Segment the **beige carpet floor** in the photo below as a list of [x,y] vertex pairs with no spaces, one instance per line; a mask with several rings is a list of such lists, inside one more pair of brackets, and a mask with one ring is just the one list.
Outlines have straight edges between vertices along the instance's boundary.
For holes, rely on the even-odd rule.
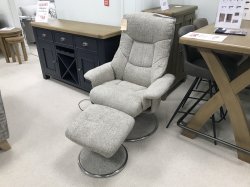
[[[29,55],[29,62],[21,65],[14,63],[5,63],[4,59],[0,56],[0,85],[9,125],[11,150],[6,152],[0,152],[0,187],[81,187],[186,187],[250,187],[250,165],[237,159],[236,151],[220,145],[215,146],[202,138],[188,139],[180,135],[181,130],[174,122],[169,129],[165,128],[167,121],[185,93],[192,79],[190,78],[170,95],[166,101],[162,102],[160,107],[156,114],[159,120],[159,128],[155,134],[146,140],[136,143],[125,143],[129,153],[129,158],[126,167],[120,174],[108,179],[97,179],[86,176],[80,170],[77,164],[77,158],[81,147],[68,140],[64,135],[65,130],[80,112],[77,105],[78,101],[88,97],[87,93],[52,79],[44,81],[37,56]],[[220,138],[234,142],[229,122],[227,121],[218,125],[218,131]],[[250,93],[247,91],[242,94],[242,101],[250,116]]]

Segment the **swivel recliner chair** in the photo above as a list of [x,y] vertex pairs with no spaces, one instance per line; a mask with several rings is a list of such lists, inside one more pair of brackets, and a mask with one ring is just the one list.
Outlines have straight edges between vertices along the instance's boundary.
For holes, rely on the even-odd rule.
[[[164,94],[166,94],[174,81],[175,76],[166,72],[175,26],[175,19],[150,13],[138,13],[124,16],[127,21],[127,30],[122,33],[119,47],[112,61],[95,68],[87,72],[84,76],[86,79],[91,81],[93,88],[90,93],[90,103],[71,126],[66,130],[66,136],[73,141],[87,148],[82,150],[79,156],[79,163],[80,167],[85,173],[95,177],[104,177],[111,176],[119,172],[124,166],[127,160],[127,152],[124,146],[121,146],[125,139],[134,140],[134,137],[128,139],[129,133],[134,131],[133,127],[137,126],[137,123],[145,125],[140,128],[147,128],[147,124],[154,124],[151,133],[155,130],[157,120],[151,113],[154,113],[158,107]],[[145,116],[144,112],[150,113]]]
[[[128,21],[128,27],[127,31],[123,32],[121,36],[120,45],[116,53],[112,62],[103,65],[91,70],[85,74],[85,78],[91,81],[93,88],[90,93],[90,99],[92,103],[108,106],[124,112],[133,117],[137,117],[135,126],[133,127],[144,131],[147,127],[150,132],[144,132],[141,138],[135,134],[128,137],[127,140],[134,141],[143,139],[156,130],[157,121],[153,119],[153,115],[144,115],[143,112],[154,113],[159,105],[162,97],[170,87],[174,80],[174,75],[170,74],[166,74],[166,70],[173,36],[174,20],[165,18],[164,19],[153,16],[146,13],[130,15],[125,17]],[[162,24],[157,21],[162,19]],[[132,133],[138,130],[135,129]]]

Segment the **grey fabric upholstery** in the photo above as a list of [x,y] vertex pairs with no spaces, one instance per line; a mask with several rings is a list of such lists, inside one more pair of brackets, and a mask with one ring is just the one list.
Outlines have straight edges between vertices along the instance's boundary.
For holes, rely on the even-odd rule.
[[208,20],[205,18],[199,18],[194,20],[193,24],[196,28],[197,29],[201,28],[208,25]]
[[126,31],[122,32],[119,47],[112,61],[106,65],[91,70],[84,75],[86,79],[90,80],[93,87],[94,87],[90,93],[90,99],[93,103],[108,106],[124,112],[134,117],[153,106],[155,108],[151,111],[155,111],[159,105],[162,95],[165,94],[170,87],[174,79],[174,75],[166,75],[164,79],[158,80],[165,75],[175,27],[175,19],[156,16],[151,13],[137,13],[124,16],[128,23]]
[[20,10],[22,14],[22,16],[35,17],[36,15],[37,5],[36,4],[34,5],[29,5],[21,7],[20,6]]
[[1,141],[5,140],[9,138],[9,132],[8,130],[7,121],[4,108],[2,99],[1,95],[1,91],[0,93],[0,141]]
[[104,64],[91,70],[86,73],[85,73],[84,77],[89,80],[91,81],[92,87],[95,87],[104,83],[108,81],[114,80],[115,79],[113,70],[111,66],[111,63],[107,63],[105,64]]
[[124,112],[129,115],[133,117],[135,117],[142,112],[151,106],[151,100],[147,99],[144,99],[144,94],[147,88],[142,86],[137,85],[133,83],[130,83],[126,81],[116,80],[115,80],[103,84],[92,89],[90,93],[90,97],[92,102],[111,107]]
[[154,16],[153,14],[149,13],[139,13],[135,14],[125,15],[124,17],[128,22],[128,26],[127,31],[123,32],[121,38],[120,45],[116,54],[111,64],[114,70],[116,79],[120,79],[137,84],[143,86],[147,87],[153,82],[164,74],[167,66],[175,25],[175,20],[173,19]]
[[109,158],[113,156],[119,148],[132,129],[134,125],[134,119],[130,116],[124,113],[112,108],[100,105],[93,104],[89,106],[86,110],[81,113],[73,124],[66,131],[66,137],[78,144],[87,148],[94,152],[98,153],[105,157]]
[[166,92],[170,86],[171,86],[174,81],[174,76],[170,74],[167,74],[162,77],[158,79],[149,86],[146,91],[144,95],[144,98],[147,99],[160,99],[163,94],[166,93]]

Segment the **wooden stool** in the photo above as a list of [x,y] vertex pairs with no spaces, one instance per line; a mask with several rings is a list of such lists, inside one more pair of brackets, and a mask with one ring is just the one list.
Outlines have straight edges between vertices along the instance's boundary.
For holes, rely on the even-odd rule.
[[0,48],[5,58],[7,63],[9,63],[10,62],[9,57],[11,57],[11,53],[7,43],[5,39],[6,38],[22,36],[22,29],[18,28],[14,28],[10,30],[0,30]]
[[19,37],[15,37],[5,38],[6,41],[9,46],[11,53],[11,55],[13,62],[16,62],[16,60],[15,56],[17,56],[19,64],[22,64],[21,58],[18,46],[19,42],[21,45],[21,47],[23,52],[24,60],[27,61],[28,59],[28,58],[24,42],[24,37],[22,36],[17,36]]

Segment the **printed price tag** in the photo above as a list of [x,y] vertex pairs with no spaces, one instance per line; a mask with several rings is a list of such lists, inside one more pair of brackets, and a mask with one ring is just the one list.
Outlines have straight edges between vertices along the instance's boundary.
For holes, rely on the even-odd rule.
[[37,22],[46,22],[48,21],[49,11],[49,7],[50,1],[38,1],[37,4],[37,8],[35,20]]
[[122,19],[121,22],[121,31],[126,31],[127,29],[127,19]]
[[167,0],[160,0],[161,10],[165,10],[169,9],[169,4]]

